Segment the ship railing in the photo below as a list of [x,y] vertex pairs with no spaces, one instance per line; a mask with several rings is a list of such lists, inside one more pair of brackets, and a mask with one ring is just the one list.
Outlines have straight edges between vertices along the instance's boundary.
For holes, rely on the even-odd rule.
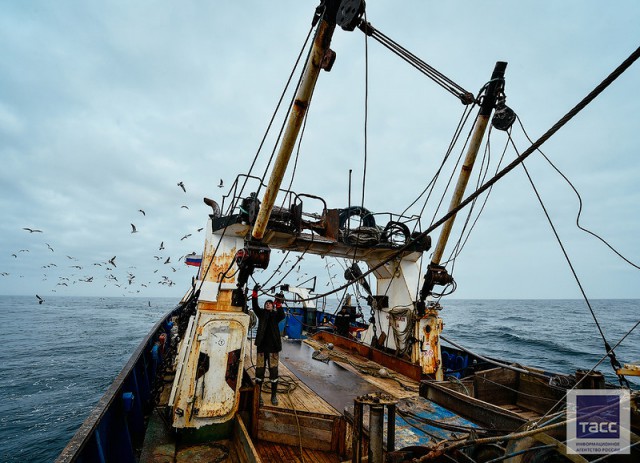
[[184,306],[179,306],[163,316],[139,345],[125,366],[58,457],[55,463],[81,462],[124,463],[137,461],[137,452],[141,449],[145,433],[145,416],[154,409],[155,401],[153,392],[157,377],[156,373],[161,363],[155,356],[154,345],[162,333],[167,333],[167,340],[164,352],[168,352],[170,337],[165,328],[169,320]]

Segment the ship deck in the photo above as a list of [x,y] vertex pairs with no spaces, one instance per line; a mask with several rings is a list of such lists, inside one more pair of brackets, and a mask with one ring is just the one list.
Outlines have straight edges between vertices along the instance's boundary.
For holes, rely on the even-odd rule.
[[[421,417],[444,419],[459,424],[474,426],[419,396],[418,382],[396,372],[389,371],[354,351],[327,345],[326,341],[307,339],[304,340],[283,340],[279,366],[278,406],[270,403],[270,383],[267,369],[262,394],[264,405],[258,405],[258,388],[255,384],[255,364],[257,353],[250,339],[245,346],[245,385],[242,389],[240,409],[234,423],[232,436],[228,439],[202,443],[180,441],[163,418],[162,409],[168,397],[171,381],[168,377],[159,407],[150,419],[140,463],[181,463],[191,461],[250,462],[273,461],[335,463],[347,460],[352,447],[351,441],[355,399],[371,393],[386,394],[398,401],[395,431],[395,447],[400,448],[412,445],[422,445],[448,437],[437,428],[419,432],[415,420]],[[364,407],[363,428],[365,439],[368,434],[368,407]],[[407,419],[402,410],[410,410],[414,418]]]

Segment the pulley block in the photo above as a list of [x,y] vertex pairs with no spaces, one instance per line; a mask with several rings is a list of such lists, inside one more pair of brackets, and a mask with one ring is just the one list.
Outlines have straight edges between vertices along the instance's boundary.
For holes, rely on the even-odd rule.
[[365,10],[365,0],[342,0],[339,6],[336,18],[336,22],[344,31],[353,31],[358,24]]

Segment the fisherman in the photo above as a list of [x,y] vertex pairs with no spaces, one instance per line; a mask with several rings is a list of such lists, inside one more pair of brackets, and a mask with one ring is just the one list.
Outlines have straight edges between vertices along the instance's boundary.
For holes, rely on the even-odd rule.
[[347,306],[343,304],[340,310],[335,317],[335,323],[337,334],[341,336],[347,337],[349,334],[349,330],[351,319],[351,314],[347,310]]
[[263,406],[263,401],[261,395],[262,385],[264,381],[265,369],[265,360],[267,360],[271,387],[271,404],[278,405],[277,393],[278,373],[279,353],[282,347],[278,323],[286,317],[282,305],[283,295],[280,293],[276,295],[275,302],[271,300],[267,300],[264,304],[264,308],[260,308],[258,301],[258,291],[260,287],[257,283],[252,292],[252,307],[258,319],[258,326],[255,340],[255,344],[257,348],[256,375],[255,379],[259,386],[260,396],[259,403]]

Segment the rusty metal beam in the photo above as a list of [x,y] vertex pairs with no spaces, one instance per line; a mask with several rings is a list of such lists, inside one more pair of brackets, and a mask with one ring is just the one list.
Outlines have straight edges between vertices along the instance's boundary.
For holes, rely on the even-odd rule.
[[303,122],[321,69],[327,66],[325,59],[330,52],[329,48],[332,36],[335,29],[335,24],[322,19],[319,25],[301,83],[292,106],[280,146],[252,233],[252,238],[258,241],[263,238],[280,186],[285,174],[290,157]]

